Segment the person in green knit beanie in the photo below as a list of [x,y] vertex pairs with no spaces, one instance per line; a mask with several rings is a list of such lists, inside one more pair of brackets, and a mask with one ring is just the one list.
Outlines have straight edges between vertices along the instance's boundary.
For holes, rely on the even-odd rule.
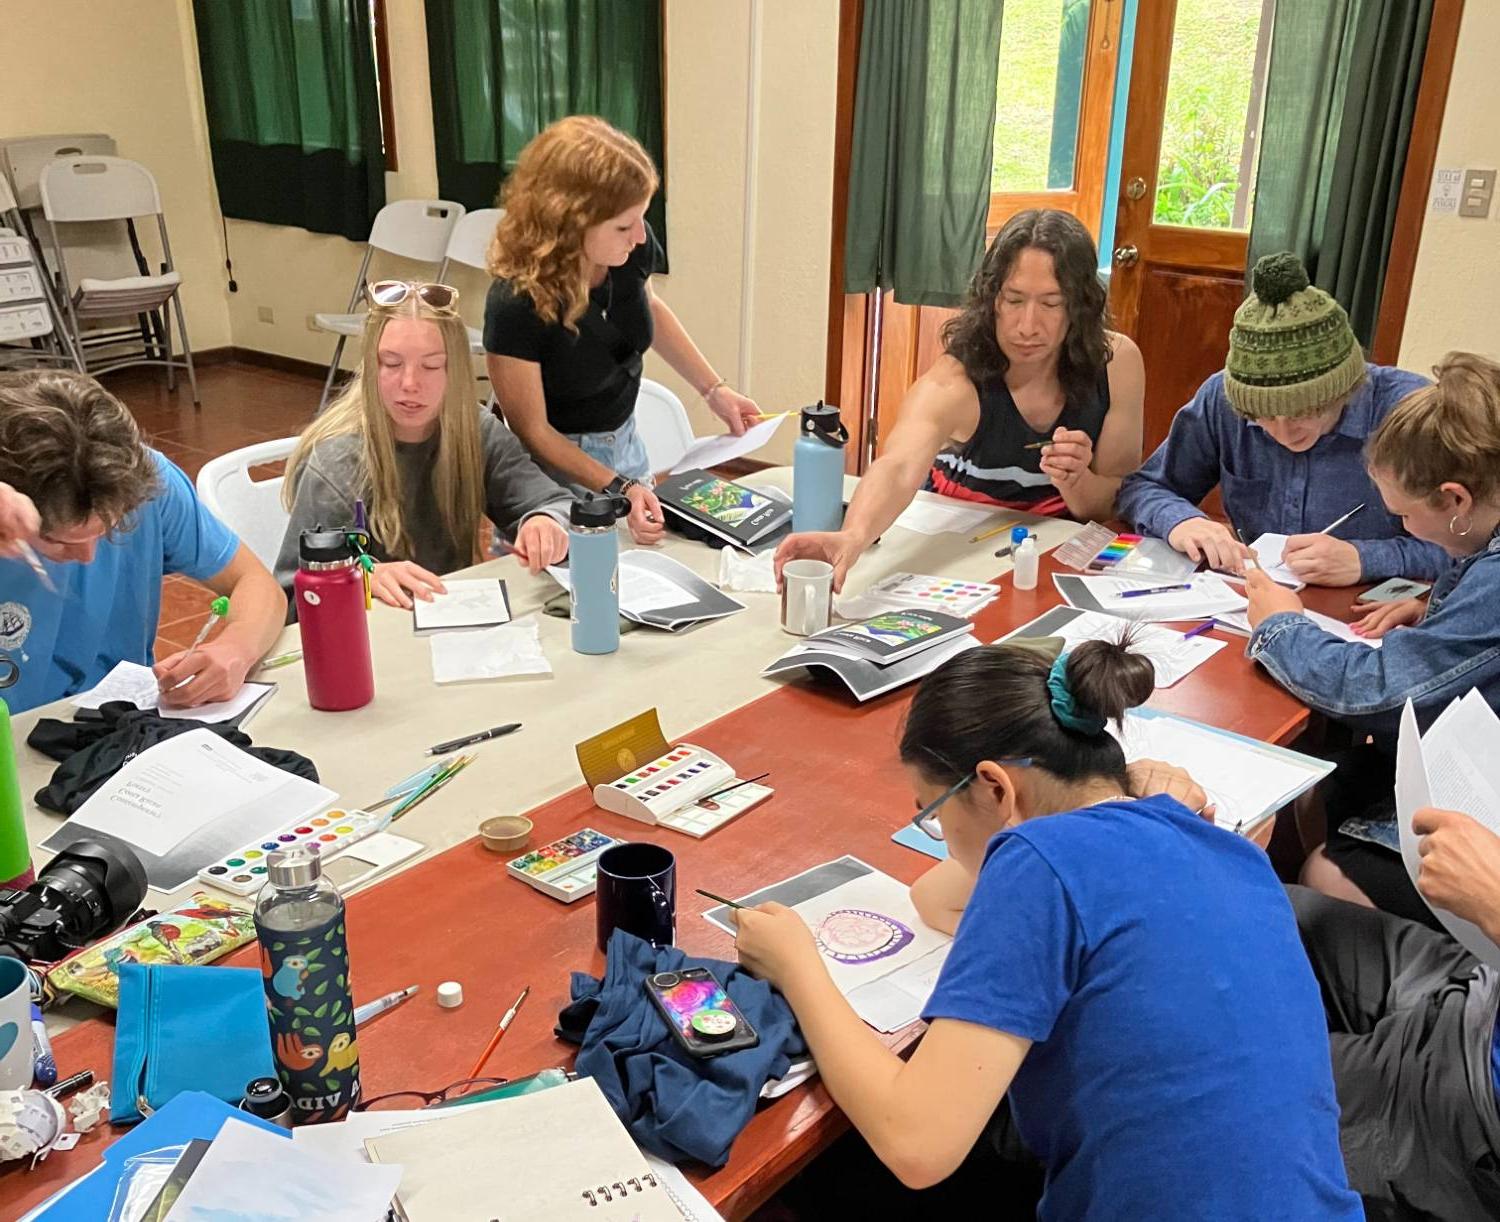
[[[1247,542],[1266,534],[1287,536],[1281,560],[1302,582],[1339,587],[1394,577],[1433,580],[1449,563],[1439,548],[1408,536],[1399,519],[1387,512],[1365,468],[1363,444],[1399,401],[1429,382],[1418,375],[1367,362],[1341,305],[1311,281],[1294,253],[1263,256],[1250,274],[1250,294],[1235,313],[1225,370],[1214,374],[1174,417],[1167,440],[1120,488],[1118,511],[1142,532],[1166,539],[1175,549],[1214,568],[1242,574]],[[1200,504],[1217,485],[1229,523],[1210,519]]]

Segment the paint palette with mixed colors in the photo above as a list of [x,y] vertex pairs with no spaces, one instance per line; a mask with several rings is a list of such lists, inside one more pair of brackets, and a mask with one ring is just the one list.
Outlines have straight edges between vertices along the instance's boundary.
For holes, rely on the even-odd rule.
[[718,756],[693,744],[681,743],[655,759],[611,781],[598,784],[593,790],[596,804],[605,809],[649,824],[669,827],[700,839],[772,795],[769,787],[753,783],[740,784],[732,767]]
[[569,903],[593,893],[596,889],[597,860],[605,849],[624,842],[591,828],[583,828],[571,835],[529,851],[507,863],[506,870],[508,874],[554,898]]
[[273,852],[301,845],[307,845],[317,850],[325,861],[364,839],[384,830],[391,820],[388,812],[375,813],[330,808],[318,815],[287,826],[198,871],[198,879],[236,895],[250,895],[258,892],[267,879],[267,858]]

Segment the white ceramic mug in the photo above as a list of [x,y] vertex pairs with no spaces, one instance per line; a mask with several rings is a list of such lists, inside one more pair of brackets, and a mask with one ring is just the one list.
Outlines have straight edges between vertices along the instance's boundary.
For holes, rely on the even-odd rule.
[[805,637],[828,628],[831,622],[833,591],[833,567],[824,561],[803,559],[787,562],[782,571],[781,628],[788,633]]
[[31,994],[25,964],[10,956],[0,956],[0,1090],[17,1090],[31,1086],[34,1069],[34,1053],[30,1006]]

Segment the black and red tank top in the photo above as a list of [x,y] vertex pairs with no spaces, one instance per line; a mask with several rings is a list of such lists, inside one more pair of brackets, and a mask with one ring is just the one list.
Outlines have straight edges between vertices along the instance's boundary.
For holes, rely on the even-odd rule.
[[1107,370],[1101,373],[1092,392],[1080,401],[1067,400],[1056,422],[1043,433],[1032,429],[1022,416],[1002,376],[978,388],[980,412],[978,428],[967,442],[938,453],[924,488],[947,496],[1058,517],[1067,513],[1063,499],[1040,468],[1041,450],[1026,446],[1050,440],[1056,427],[1084,431],[1096,445],[1110,404]]

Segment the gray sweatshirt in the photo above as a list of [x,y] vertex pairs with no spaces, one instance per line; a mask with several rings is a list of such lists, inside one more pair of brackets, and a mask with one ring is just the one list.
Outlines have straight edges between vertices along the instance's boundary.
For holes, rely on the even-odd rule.
[[[283,587],[289,589],[298,564],[298,541],[303,530],[352,524],[355,499],[369,497],[358,476],[360,439],[351,434],[320,442],[303,467],[274,574]],[[571,495],[535,465],[528,451],[507,427],[487,411],[481,417],[486,515],[511,540],[526,518],[541,511],[555,517],[566,530]],[[444,525],[433,490],[433,468],[438,438],[418,443],[396,443],[396,457],[406,526],[414,547],[413,555],[394,556],[379,539],[371,539],[370,552],[378,561],[411,560],[439,576],[469,565],[474,541],[454,540]]]

